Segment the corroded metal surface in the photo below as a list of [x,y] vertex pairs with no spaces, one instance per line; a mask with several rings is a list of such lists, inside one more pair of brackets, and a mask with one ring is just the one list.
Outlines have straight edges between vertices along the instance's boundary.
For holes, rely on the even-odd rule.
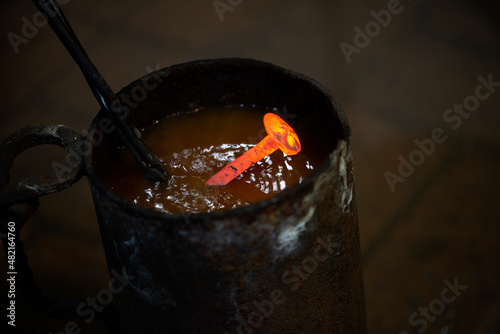
[[[131,332],[166,333],[365,333],[365,324],[353,168],[347,120],[331,96],[317,82],[298,74],[269,64],[242,59],[190,62],[159,71],[131,84],[118,94],[126,93],[154,78],[160,84],[130,112],[130,117],[139,128],[165,115],[208,107],[239,105],[275,106],[293,116],[289,122],[303,140],[304,151],[314,142],[319,143],[313,154],[318,154],[325,160],[324,164],[300,184],[288,188],[274,197],[243,208],[207,214],[172,215],[155,212],[133,205],[112,192],[101,179],[102,170],[112,159],[119,140],[110,133],[101,145],[95,146],[87,161],[87,171],[98,216],[109,268],[120,271],[123,267],[129,278],[127,291],[116,296],[115,301],[124,322]],[[102,112],[93,122],[93,130],[98,129],[103,116]]]
[[[11,204],[33,199],[59,191],[68,188],[82,177],[84,171],[83,164],[83,160],[78,152],[81,152],[82,138],[77,132],[63,125],[40,125],[38,124],[25,127],[13,133],[2,142],[0,146],[0,208],[7,206]],[[34,177],[27,178],[10,184],[10,176],[9,171],[12,166],[15,159],[18,155],[29,148],[44,144],[50,144],[57,145],[65,149],[68,152],[66,164],[63,169],[57,169],[51,172]]]

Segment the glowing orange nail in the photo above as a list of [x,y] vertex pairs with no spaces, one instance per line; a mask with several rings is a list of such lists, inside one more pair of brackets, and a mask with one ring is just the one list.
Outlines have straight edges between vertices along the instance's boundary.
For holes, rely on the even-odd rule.
[[295,132],[285,121],[275,114],[271,113],[264,114],[263,120],[266,131],[268,135],[256,145],[242,155],[237,158],[227,165],[217,173],[210,178],[205,184],[212,185],[225,185],[258,161],[280,148],[286,155],[294,155],[300,152],[301,146],[298,136]]

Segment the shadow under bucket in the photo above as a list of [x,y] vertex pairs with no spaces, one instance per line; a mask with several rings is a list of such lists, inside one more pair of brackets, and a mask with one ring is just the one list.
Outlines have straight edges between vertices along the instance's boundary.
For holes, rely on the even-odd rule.
[[301,139],[303,150],[319,156],[324,163],[300,183],[287,188],[274,197],[240,208],[217,212],[185,215],[161,213],[135,205],[112,191],[106,183],[105,176],[113,162],[120,140],[116,133],[103,129],[105,116],[102,110],[94,120],[90,130],[103,136],[86,160],[86,171],[91,188],[110,272],[125,273],[126,289],[112,297],[124,327],[131,333],[365,333],[365,320],[358,229],[349,127],[345,116],[331,95],[317,82],[297,73],[266,63],[244,59],[223,59],[191,62],[156,71],[124,88],[117,96],[147,89],[147,95],[128,115],[137,128],[142,128],[167,115],[207,108],[245,105],[284,108],[295,117],[289,121]]

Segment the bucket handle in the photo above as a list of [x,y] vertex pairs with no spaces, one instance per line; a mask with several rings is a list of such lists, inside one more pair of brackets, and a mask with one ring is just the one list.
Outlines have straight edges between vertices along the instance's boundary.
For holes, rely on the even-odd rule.
[[[72,129],[63,125],[33,125],[20,129],[9,136],[0,144],[0,235],[7,260],[7,273],[15,276],[16,289],[38,314],[52,318],[78,318],[77,307],[83,301],[56,301],[45,296],[34,281],[34,274],[30,267],[20,239],[20,231],[24,224],[36,210],[39,204],[39,197],[66,189],[78,181],[85,173],[85,166],[83,157],[85,145],[90,145],[82,136]],[[67,153],[66,165],[53,163],[53,171],[34,177],[30,177],[11,184],[9,171],[18,155],[29,148],[45,144],[51,144],[59,146],[65,149]],[[110,304],[108,308],[97,314],[107,325],[112,332],[117,329],[118,325],[116,309]]]

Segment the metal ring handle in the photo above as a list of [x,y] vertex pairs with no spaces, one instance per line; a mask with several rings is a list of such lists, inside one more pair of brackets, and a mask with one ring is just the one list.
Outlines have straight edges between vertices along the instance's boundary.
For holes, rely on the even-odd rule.
[[[83,152],[85,142],[82,136],[72,129],[62,125],[33,125],[21,129],[13,133],[3,141],[0,147],[0,209],[13,203],[22,202],[65,189],[69,187],[80,179],[84,173],[83,160],[79,152]],[[54,171],[40,175],[36,177],[31,177],[9,185],[10,179],[9,170],[12,166],[15,158],[23,151],[34,146],[52,143],[63,148],[68,152],[67,165],[63,165],[60,170]]]
[[[57,301],[46,297],[35,283],[33,272],[29,266],[27,257],[23,249],[23,244],[20,239],[20,231],[22,227],[38,207],[39,197],[63,190],[75,183],[85,174],[84,160],[82,155],[86,153],[85,146],[89,144],[82,136],[72,129],[62,125],[33,125],[18,130],[5,139],[0,146],[0,230],[3,247],[7,257],[14,244],[15,260],[15,266],[10,267],[11,271],[16,271],[16,282],[23,297],[31,306],[37,312],[44,316],[56,318],[77,318],[76,310],[81,301]],[[26,149],[43,144],[53,144],[64,148],[68,153],[65,165],[59,163],[53,171],[34,177],[30,177],[11,184],[9,171],[13,164],[15,158]],[[106,322],[111,332],[115,332],[118,327],[116,309],[110,305],[97,317]],[[15,231],[11,234],[8,228],[15,224]]]

